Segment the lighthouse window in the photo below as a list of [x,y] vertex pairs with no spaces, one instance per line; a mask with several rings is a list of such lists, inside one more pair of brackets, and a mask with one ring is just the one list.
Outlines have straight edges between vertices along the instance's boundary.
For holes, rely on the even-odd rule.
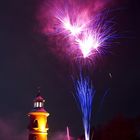
[[37,128],[38,126],[38,121],[36,120],[34,120],[33,124],[33,128]]
[[36,106],[36,101],[34,104],[34,109]]
[[39,107],[39,103],[37,101],[36,103],[36,107]]
[[43,107],[43,103],[41,102],[35,102],[34,104],[34,108]]
[[48,123],[46,121],[46,128],[48,128]]
[[40,101],[40,107],[42,107],[42,103]]
[[34,108],[39,107],[39,103],[37,102],[34,103]]
[[40,107],[43,107],[43,103],[41,101],[40,103]]
[[33,140],[37,140],[37,136],[35,136],[34,135]]

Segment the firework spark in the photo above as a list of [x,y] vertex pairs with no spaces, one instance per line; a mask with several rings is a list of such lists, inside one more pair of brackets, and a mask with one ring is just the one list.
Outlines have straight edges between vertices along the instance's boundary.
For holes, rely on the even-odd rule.
[[76,94],[76,98],[80,107],[81,113],[82,113],[82,117],[85,133],[85,140],[89,140],[90,138],[90,123],[92,108],[92,104],[93,98],[95,94],[95,90],[94,90],[88,77],[84,78],[81,74],[80,77],[77,81],[76,79],[75,86],[76,92],[75,96]]

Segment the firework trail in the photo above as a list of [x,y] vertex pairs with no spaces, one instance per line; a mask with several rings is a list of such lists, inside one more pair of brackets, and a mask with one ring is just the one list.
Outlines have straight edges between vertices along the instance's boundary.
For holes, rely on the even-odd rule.
[[67,140],[70,140],[69,128],[67,125]]
[[95,94],[95,90],[94,90],[88,77],[84,78],[80,73],[80,75],[79,79],[74,81],[75,85],[76,94],[75,95],[79,106],[81,111],[82,115],[83,124],[85,133],[85,140],[89,140],[90,138],[90,123],[92,108],[92,102]]

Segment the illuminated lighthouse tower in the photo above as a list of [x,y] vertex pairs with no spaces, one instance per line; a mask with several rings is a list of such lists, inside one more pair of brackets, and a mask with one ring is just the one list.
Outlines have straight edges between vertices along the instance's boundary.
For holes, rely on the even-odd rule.
[[46,110],[44,108],[44,103],[45,101],[40,95],[39,93],[34,100],[34,107],[32,111],[28,113],[29,119],[30,119],[29,122],[29,127],[28,125],[29,132],[29,136],[28,140],[47,140],[47,132],[49,128],[48,127],[47,118],[49,115],[48,111],[47,113]]

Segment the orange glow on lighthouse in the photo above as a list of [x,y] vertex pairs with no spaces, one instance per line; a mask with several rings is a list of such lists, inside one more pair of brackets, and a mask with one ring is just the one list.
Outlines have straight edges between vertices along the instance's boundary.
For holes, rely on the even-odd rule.
[[48,118],[49,114],[44,108],[44,104],[45,100],[39,95],[41,94],[37,95],[35,99],[34,100],[34,107],[32,111],[28,113],[29,119],[30,119],[29,122],[29,127],[28,125],[29,133],[29,139],[27,140],[47,140],[47,136],[48,134],[47,132],[49,128],[48,127],[47,116]]

